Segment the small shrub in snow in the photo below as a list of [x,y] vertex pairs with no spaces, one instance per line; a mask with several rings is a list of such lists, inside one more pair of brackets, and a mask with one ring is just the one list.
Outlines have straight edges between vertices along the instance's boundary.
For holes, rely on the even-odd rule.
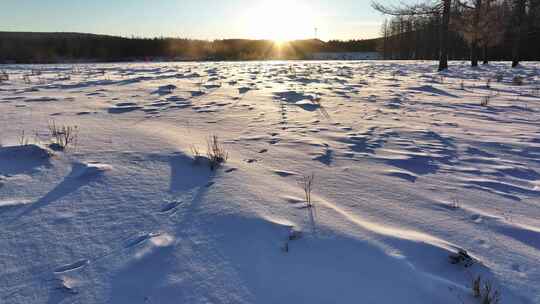
[[56,76],[56,80],[59,81],[67,81],[71,80],[71,76],[67,74],[60,74],[60,73]]
[[1,71],[0,72],[0,83],[2,83],[4,81],[8,81],[9,79],[9,75],[3,70]]
[[26,84],[31,84],[31,82],[30,75],[26,74],[24,75],[23,76],[23,80],[25,83]]
[[61,151],[66,150],[71,147],[76,146],[78,139],[78,133],[79,131],[78,126],[60,125],[56,125],[54,120],[49,123],[49,131],[52,138],[53,142],[50,146],[53,150]]
[[199,149],[196,145],[192,145],[191,147],[191,151],[194,161],[195,164],[199,164],[202,157]]
[[488,78],[486,81],[486,88],[489,88],[487,89],[491,88],[491,80],[492,82],[491,78]]
[[481,276],[477,276],[477,277],[473,279],[472,285],[472,289],[473,297],[478,298],[482,297],[481,296]]
[[399,72],[397,71],[393,71],[391,75],[392,75],[392,80],[397,81],[398,81]]
[[467,268],[473,265],[474,263],[474,259],[468,254],[466,250],[462,249],[459,249],[457,253],[451,254],[450,257],[449,255],[450,263],[455,264],[462,264],[463,266]]
[[486,107],[484,106],[488,106],[491,98],[491,96],[487,95],[482,97],[480,105]]
[[211,170],[215,170],[222,164],[226,162],[228,158],[228,153],[223,146],[219,141],[218,136],[212,134],[207,141],[207,146],[208,148],[207,153],[207,157],[208,157]]
[[160,86],[158,90],[164,93],[168,93],[169,94],[173,93],[173,92],[177,87],[175,85],[169,84],[170,85]]
[[482,283],[481,276],[477,276],[477,277],[473,279],[472,286],[472,291],[473,297],[479,299],[481,304],[496,304],[500,303],[500,292],[496,289],[494,287],[492,283],[488,281],[485,281],[482,287]]
[[302,232],[293,228],[290,229],[288,240],[291,241],[297,240],[301,238],[302,236]]
[[28,136],[26,135],[24,129],[19,136],[18,141],[18,142],[20,146],[28,146],[30,142],[30,140]]
[[465,90],[465,84],[463,80],[461,80],[460,84],[460,88],[461,90]]
[[456,210],[460,208],[460,204],[458,199],[457,198],[453,198],[451,203],[450,206],[452,209]]
[[289,235],[282,249],[283,249],[284,252],[288,252],[289,250],[289,242],[297,240],[301,238],[302,236],[302,232],[298,230],[294,229],[292,226],[289,232]]
[[313,207],[313,205],[311,197],[311,193],[313,188],[314,178],[314,174],[310,174],[312,175],[304,175],[301,180],[301,184],[303,188],[305,196],[305,200],[308,207]]
[[481,303],[484,304],[498,304],[500,301],[500,294],[498,290],[494,289],[493,285],[489,282],[485,282],[481,293]]
[[518,75],[516,77],[515,75],[512,81],[513,84],[516,85],[520,86],[524,84],[524,78]]
[[289,74],[297,75],[296,74],[296,73],[295,69],[293,65],[290,65],[289,68]]
[[535,87],[531,89],[531,95],[533,96],[540,97],[540,87]]

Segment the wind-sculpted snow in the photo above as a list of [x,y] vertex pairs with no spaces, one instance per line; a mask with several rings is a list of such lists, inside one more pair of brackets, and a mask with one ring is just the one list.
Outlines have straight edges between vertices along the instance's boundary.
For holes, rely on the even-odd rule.
[[[0,67],[11,76],[0,87],[0,303],[477,303],[470,291],[473,277],[480,275],[501,293],[501,303],[540,303],[540,63],[529,63],[512,70],[507,63],[496,63],[472,69],[465,62],[452,62],[449,70],[437,74],[434,62],[290,62],[138,63],[66,65],[13,65]],[[78,126],[77,143],[65,151],[49,151],[52,121],[57,126]],[[206,152],[210,136],[216,135],[228,154],[227,162],[216,170],[211,170]],[[311,204],[306,202],[303,177],[314,175]],[[448,256],[466,251],[468,263],[451,264]]]

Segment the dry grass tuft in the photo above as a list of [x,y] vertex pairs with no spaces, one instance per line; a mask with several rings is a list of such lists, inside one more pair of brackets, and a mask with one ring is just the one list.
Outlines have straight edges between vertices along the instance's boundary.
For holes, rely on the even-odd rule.
[[51,138],[52,138],[53,143],[49,146],[54,150],[64,151],[76,146],[78,142],[78,136],[79,130],[78,126],[61,125],[57,125],[55,121],[50,121],[48,126]]
[[472,290],[473,297],[479,299],[481,304],[496,304],[500,303],[501,298],[500,293],[493,285],[490,281],[484,281],[483,286],[481,276],[476,276],[473,280],[471,288]]
[[305,200],[309,208],[313,207],[313,204],[311,194],[314,184],[315,175],[313,173],[309,175],[304,175],[301,180],[300,183],[303,188],[305,197]]
[[215,170],[220,166],[227,161],[228,157],[228,153],[223,146],[219,141],[218,135],[211,135],[207,140],[207,157],[208,157],[211,170]]

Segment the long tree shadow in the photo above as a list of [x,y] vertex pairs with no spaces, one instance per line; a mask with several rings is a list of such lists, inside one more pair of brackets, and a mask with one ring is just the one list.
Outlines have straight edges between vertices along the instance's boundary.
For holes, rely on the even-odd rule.
[[[401,132],[399,136],[409,141],[400,148],[407,152],[403,154],[398,158],[382,158],[386,164],[402,169],[417,175],[423,175],[434,174],[438,172],[443,164],[448,165],[452,165],[456,160],[458,156],[456,147],[453,139],[449,137],[445,137],[433,131],[426,131],[406,132]],[[404,176],[410,180],[416,180],[412,177]]]
[[42,208],[74,192],[83,186],[93,181],[97,177],[94,175],[85,175],[84,173],[87,168],[85,164],[78,163],[73,164],[71,172],[63,179],[63,181],[45,195],[38,200],[23,211],[18,217],[19,218],[27,215],[38,209]]
[[436,95],[450,97],[454,98],[458,98],[459,96],[450,93],[441,89],[428,85],[423,85],[425,86],[413,87],[409,87],[408,90],[424,92],[425,93],[435,94]]
[[169,162],[171,170],[171,177],[169,189],[171,193],[185,192],[208,185],[214,176],[214,171],[210,170],[206,158],[201,157],[197,160],[194,159],[184,154],[178,153],[169,158]]
[[[200,205],[211,186],[216,173],[209,168],[206,159],[200,158],[197,162],[186,154],[177,153],[170,156],[166,156],[166,160],[169,164],[171,170],[169,192],[175,196],[189,197],[188,201],[180,205],[170,205],[175,209],[180,207],[184,209],[181,216],[182,220],[177,222],[175,227],[168,229],[172,239],[177,241],[162,247],[144,243],[139,243],[138,248],[147,248],[148,252],[140,257],[124,265],[112,275],[112,292],[110,296],[110,301],[116,303],[133,303],[142,300],[146,301],[168,302],[172,299],[185,299],[190,297],[192,289],[196,288],[199,279],[203,281],[204,275],[193,272],[192,265],[197,259],[186,255],[183,246],[192,246],[194,234],[201,234],[205,228],[200,226],[199,221],[205,219],[197,216],[201,209]],[[167,280],[175,273],[189,273],[194,279],[179,286],[185,287],[180,289],[178,284],[172,284]],[[184,257],[190,261],[186,263],[178,263],[178,259]],[[145,280],[139,280],[141,276],[145,276]],[[166,209],[168,213],[173,210]],[[181,240],[181,244],[176,242]],[[217,301],[216,297],[213,301]]]
[[0,174],[6,175],[29,174],[35,173],[40,167],[49,167],[51,166],[49,153],[42,148],[36,145],[25,145],[21,146],[0,147]]

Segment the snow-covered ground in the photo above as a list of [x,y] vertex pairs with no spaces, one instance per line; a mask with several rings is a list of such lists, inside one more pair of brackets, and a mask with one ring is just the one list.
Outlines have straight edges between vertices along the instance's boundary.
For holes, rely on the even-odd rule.
[[[472,69],[464,62],[452,62],[449,72],[435,73],[435,62],[369,62],[277,62],[106,64],[71,66],[3,66],[11,78],[0,86],[0,303],[481,303],[471,294],[472,279],[479,275],[501,293],[501,303],[540,303],[540,63],[528,63],[513,71],[506,62]],[[230,155],[226,164],[214,172],[204,162],[194,163],[193,146],[205,154],[208,136],[217,135]],[[78,125],[78,143],[64,152],[49,149],[51,121],[58,125]],[[313,208],[307,208],[300,179],[314,173]],[[475,259],[471,267],[449,263],[449,256],[462,249]],[[516,75],[522,76],[524,85],[512,84]]]

